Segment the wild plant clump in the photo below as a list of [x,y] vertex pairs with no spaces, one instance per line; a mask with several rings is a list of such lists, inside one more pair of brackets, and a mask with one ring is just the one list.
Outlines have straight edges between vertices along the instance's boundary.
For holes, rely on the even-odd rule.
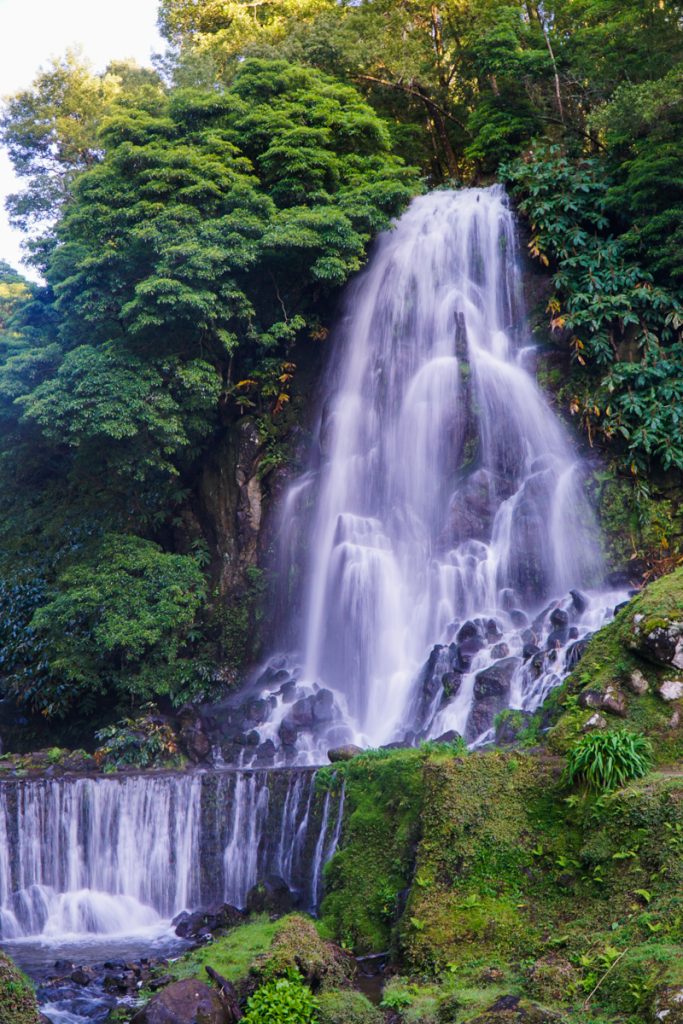
[[580,738],[568,751],[564,779],[567,785],[579,784],[595,792],[609,792],[623,786],[628,782],[643,777],[651,769],[653,761],[652,748],[648,739],[641,734],[632,733],[624,728],[605,732],[590,733]]
[[243,1024],[263,1024],[267,1021],[277,1024],[316,1024],[318,1004],[316,999],[295,971],[290,971],[287,976],[275,979],[260,986],[250,998],[247,1005],[247,1011],[243,1018]]

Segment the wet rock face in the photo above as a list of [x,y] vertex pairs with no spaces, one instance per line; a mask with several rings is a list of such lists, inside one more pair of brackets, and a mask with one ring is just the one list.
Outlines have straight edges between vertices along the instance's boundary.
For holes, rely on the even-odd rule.
[[228,1011],[218,992],[207,985],[193,979],[189,979],[172,983],[159,994],[153,997],[149,1003],[132,1018],[131,1024],[232,1024],[232,1016]]
[[522,659],[515,657],[509,657],[496,662],[476,675],[474,684],[472,708],[466,726],[466,740],[473,740],[492,727],[496,714],[508,707],[511,682],[513,676]]
[[185,705],[178,714],[178,733],[181,747],[191,761],[195,763],[209,762],[211,753],[211,742],[205,731],[203,722],[198,710],[191,705]]
[[256,564],[263,513],[263,491],[258,471],[262,452],[262,444],[255,422],[248,416],[225,432],[206,462],[199,485],[195,515],[212,554],[211,571],[223,595],[229,595],[242,582],[245,569]]
[[247,896],[247,912],[251,914],[266,913],[279,917],[290,912],[294,909],[295,901],[287,883],[279,876],[271,875],[257,883],[249,892]]

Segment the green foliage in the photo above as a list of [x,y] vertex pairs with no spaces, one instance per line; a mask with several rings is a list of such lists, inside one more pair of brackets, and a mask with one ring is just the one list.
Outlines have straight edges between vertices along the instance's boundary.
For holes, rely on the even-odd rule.
[[165,692],[180,700],[184,694],[200,688],[194,665],[182,658],[183,645],[190,640],[192,628],[204,595],[204,579],[193,557],[164,553],[158,545],[134,536],[108,535],[61,572],[27,626],[37,639],[35,651],[47,651],[48,666],[42,675],[30,670],[30,664],[9,677],[9,690],[19,700],[49,716],[63,717],[68,714],[76,701],[90,710],[103,690],[116,701],[133,692],[140,700]]
[[596,792],[609,792],[645,775],[652,766],[652,746],[647,738],[624,729],[589,733],[579,739],[568,751],[565,778],[567,786],[579,783]]
[[419,768],[425,759],[417,750],[379,751],[376,756],[364,754],[343,764],[330,766],[330,774],[334,776],[337,784],[344,778],[346,785],[345,814],[345,840],[325,870],[325,895],[322,906],[322,917],[325,928],[345,945],[364,953],[383,951],[388,947],[400,910],[400,895],[409,883],[418,831],[422,797],[422,774]]
[[247,1010],[242,1019],[246,1024],[262,1024],[267,1021],[277,1024],[317,1024],[317,1001],[310,991],[302,982],[298,974],[292,972],[289,976],[278,978],[259,987],[247,1002]]
[[[122,64],[96,76],[72,54],[40,74],[32,88],[8,101],[0,131],[27,189],[10,202],[17,222],[48,225],[33,247],[49,286],[30,288],[9,267],[0,266],[0,600],[7,643],[0,668],[2,691],[48,717],[90,713],[99,694],[111,713],[126,697],[138,702],[163,693],[178,701],[207,689],[203,661],[223,659],[236,671],[254,653],[263,586],[256,570],[235,569],[233,590],[225,601],[220,534],[233,525],[217,521],[203,473],[215,440],[223,442],[247,407],[262,419],[263,474],[283,460],[276,423],[289,400],[296,367],[288,355],[308,330],[322,336],[333,293],[364,261],[367,244],[419,187],[415,175],[392,152],[388,128],[354,88],[316,70],[281,61],[241,60],[230,82],[217,87],[165,89],[156,74]],[[20,590],[31,577],[41,581],[34,597]]]
[[280,926],[280,922],[271,922],[266,915],[249,917],[248,922],[209,943],[188,952],[163,967],[163,974],[170,973],[174,980],[181,980],[194,977],[206,980],[205,969],[207,965],[232,982],[236,982],[248,974],[253,963],[267,951],[277,930]]
[[590,436],[598,430],[606,440],[617,439],[625,450],[624,459],[634,472],[645,472],[653,459],[666,468],[683,467],[683,444],[680,440],[679,420],[683,381],[680,371],[682,346],[683,308],[677,295],[653,283],[652,274],[635,261],[624,238],[612,235],[608,211],[609,180],[603,163],[597,159],[570,160],[557,146],[537,146],[529,156],[502,169],[521,197],[520,208],[531,221],[532,236],[529,245],[531,255],[556,269],[553,278],[555,293],[548,303],[551,329],[566,336],[574,359],[597,378],[584,396],[571,398],[571,413],[579,413]]
[[178,767],[181,761],[173,729],[159,714],[152,704],[142,709],[144,713],[133,718],[128,718],[98,731],[95,735],[99,745],[95,753],[96,762],[106,769],[111,768],[134,767],[142,768],[157,767]]

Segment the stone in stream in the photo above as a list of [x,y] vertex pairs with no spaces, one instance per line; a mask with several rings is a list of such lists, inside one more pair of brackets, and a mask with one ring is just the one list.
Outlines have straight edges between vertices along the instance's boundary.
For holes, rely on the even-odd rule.
[[175,932],[179,937],[190,939],[206,934],[235,927],[243,923],[245,915],[241,910],[229,904],[221,905],[189,913],[184,911],[172,920],[172,924],[175,928]]
[[563,629],[569,625],[569,616],[568,612],[560,608],[554,608],[550,615],[550,623],[557,629]]
[[172,983],[156,996],[132,1018],[131,1024],[233,1024],[235,1018],[223,1001],[218,991],[193,978]]

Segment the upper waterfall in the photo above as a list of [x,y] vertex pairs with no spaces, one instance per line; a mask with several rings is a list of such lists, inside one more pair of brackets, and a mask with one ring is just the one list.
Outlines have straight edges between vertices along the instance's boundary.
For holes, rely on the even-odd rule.
[[[330,744],[350,739],[373,745],[455,729],[473,741],[488,735],[495,712],[506,706],[533,708],[564,673],[574,643],[608,616],[616,596],[599,594],[603,574],[596,522],[585,496],[582,466],[563,427],[527,367],[532,357],[521,286],[516,226],[502,186],[436,192],[417,198],[403,216],[375,244],[368,267],[350,288],[335,337],[309,473],[293,485],[284,509],[281,577],[290,581],[302,548],[292,554],[293,522],[305,536],[302,599],[293,633],[295,653],[267,668],[260,681],[296,680],[260,734],[314,761]],[[325,716],[293,715],[286,702],[321,701],[327,695]],[[302,528],[301,509],[314,508]]]

